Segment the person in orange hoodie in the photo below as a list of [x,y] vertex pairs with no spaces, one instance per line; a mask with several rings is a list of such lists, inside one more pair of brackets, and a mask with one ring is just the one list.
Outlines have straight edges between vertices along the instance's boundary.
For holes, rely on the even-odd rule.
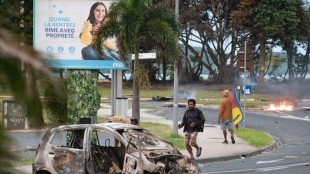
[[233,127],[234,126],[232,116],[232,104],[229,97],[229,90],[224,90],[222,93],[224,98],[221,100],[219,108],[218,117],[218,124],[220,124],[223,131],[224,139],[225,139],[223,143],[228,144],[227,137],[227,133],[226,129],[228,129],[230,132],[232,143],[233,144],[235,143]]

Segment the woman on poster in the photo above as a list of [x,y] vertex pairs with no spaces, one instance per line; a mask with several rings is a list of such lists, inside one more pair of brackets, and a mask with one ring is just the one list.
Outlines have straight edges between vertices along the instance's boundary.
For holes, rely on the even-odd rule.
[[102,46],[103,54],[102,56],[98,55],[98,54],[93,48],[92,42],[94,37],[98,34],[99,28],[107,22],[107,9],[104,3],[100,2],[95,2],[92,6],[90,10],[89,16],[85,22],[84,21],[82,32],[80,35],[80,40],[82,44],[87,45],[87,46],[82,49],[82,56],[84,60],[119,60],[119,56],[115,51],[115,47],[111,42],[107,41],[102,42]]

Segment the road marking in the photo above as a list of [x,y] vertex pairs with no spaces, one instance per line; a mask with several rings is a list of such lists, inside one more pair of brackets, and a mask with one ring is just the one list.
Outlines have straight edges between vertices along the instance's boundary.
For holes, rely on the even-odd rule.
[[273,167],[259,168],[254,170],[257,171],[262,171],[266,172],[267,171],[271,171],[285,169],[290,168],[287,166],[275,166],[277,167]]
[[215,174],[230,173],[236,173],[241,172],[254,171],[254,169],[246,169],[242,170],[237,170],[227,171],[213,172],[208,172],[205,174]]
[[278,162],[284,160],[282,159],[276,159],[278,160],[264,161],[257,161],[256,165],[257,164],[262,164],[269,163],[273,163]]
[[254,112],[249,112],[253,114],[258,114],[266,116],[269,116],[283,118],[293,119],[297,120],[310,121],[310,119],[302,118],[295,116],[283,113],[279,111],[276,113],[282,114],[284,115],[276,115],[264,113]]
[[268,171],[277,170],[286,169],[290,167],[300,166],[305,165],[310,165],[310,162],[308,162],[306,163],[293,164],[289,165],[277,166],[270,167],[258,168],[250,169],[236,170],[226,171],[212,172],[208,172],[205,174],[212,174],[229,173],[237,173],[241,172],[258,171]]

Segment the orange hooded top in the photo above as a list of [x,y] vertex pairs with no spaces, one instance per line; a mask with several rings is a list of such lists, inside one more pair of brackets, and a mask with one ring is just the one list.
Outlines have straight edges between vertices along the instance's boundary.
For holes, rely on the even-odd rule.
[[232,119],[232,104],[229,97],[229,92],[228,90],[224,90],[223,93],[222,92],[224,98],[221,100],[219,108],[218,118],[219,122],[221,119]]

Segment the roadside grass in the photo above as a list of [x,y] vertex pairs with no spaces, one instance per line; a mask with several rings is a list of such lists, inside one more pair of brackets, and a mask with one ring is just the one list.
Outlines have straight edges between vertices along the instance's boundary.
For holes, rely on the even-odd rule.
[[[156,106],[148,106],[140,105],[140,109],[158,109],[158,107]],[[128,104],[128,108],[132,108],[132,104]]]
[[239,129],[234,128],[234,132],[238,137],[243,139],[243,140],[256,147],[259,148],[259,149],[271,144],[273,142],[271,138],[267,133],[260,131],[256,131],[254,130],[241,127],[237,128]]
[[97,123],[107,123],[108,122],[108,118],[97,117]]
[[[139,94],[141,98],[152,98],[154,96],[158,96],[169,97],[173,95],[173,90],[152,90],[140,89]],[[101,97],[106,98],[111,98],[111,90],[110,88],[106,88],[98,87],[99,92],[101,96]],[[129,99],[132,94],[132,90],[127,89],[123,89],[122,92],[124,96],[129,96]]]
[[29,158],[31,159],[23,159],[13,160],[11,163],[13,167],[22,166],[27,166],[32,165],[33,161],[34,163],[34,158]]
[[175,148],[179,150],[185,149],[184,141],[183,140],[183,136],[177,135],[172,133],[172,128],[169,126],[165,124],[158,123],[144,122],[143,122],[139,125],[143,128],[147,130],[153,134],[168,142],[172,143]]
[[[215,104],[219,105],[219,104],[221,100],[219,99],[197,99],[196,102],[196,104],[200,104],[207,105]],[[185,100],[181,100],[181,101],[178,102],[180,103],[186,103],[189,101]]]
[[[265,106],[269,104],[268,103],[267,101],[253,100],[247,100],[246,103],[246,108],[262,108],[265,104]],[[244,105],[244,100],[241,100],[240,102],[242,109]]]
[[3,112],[2,114],[2,109],[3,103],[2,105],[2,101],[1,99],[0,106],[0,125],[2,125],[2,118]]
[[[201,89],[197,90],[189,91],[191,95],[187,97],[192,97],[198,100],[203,99],[222,99],[222,91],[216,90],[204,90]],[[152,98],[153,96],[170,97],[174,94],[172,89],[153,90],[154,89],[141,89],[139,93],[140,97],[143,98]],[[273,96],[269,94],[261,94],[252,93],[252,94],[247,96],[248,99],[252,99],[260,101],[262,100],[265,101],[271,98],[273,98]],[[103,98],[111,98],[111,89],[109,88],[98,87],[99,92]],[[132,90],[127,89],[123,89],[122,91],[123,95],[131,96],[132,94]],[[243,95],[241,95],[240,98],[243,99]]]
[[[263,101],[250,99],[251,100],[247,100],[246,104],[246,108],[260,108],[265,105],[268,105],[268,102],[267,101]],[[197,105],[198,104],[209,105],[219,105],[221,100],[222,99],[200,99],[196,100]],[[244,103],[243,105],[244,101],[243,103],[244,100],[241,100],[240,103],[243,109]],[[187,103],[187,100],[183,100],[178,103]]]

